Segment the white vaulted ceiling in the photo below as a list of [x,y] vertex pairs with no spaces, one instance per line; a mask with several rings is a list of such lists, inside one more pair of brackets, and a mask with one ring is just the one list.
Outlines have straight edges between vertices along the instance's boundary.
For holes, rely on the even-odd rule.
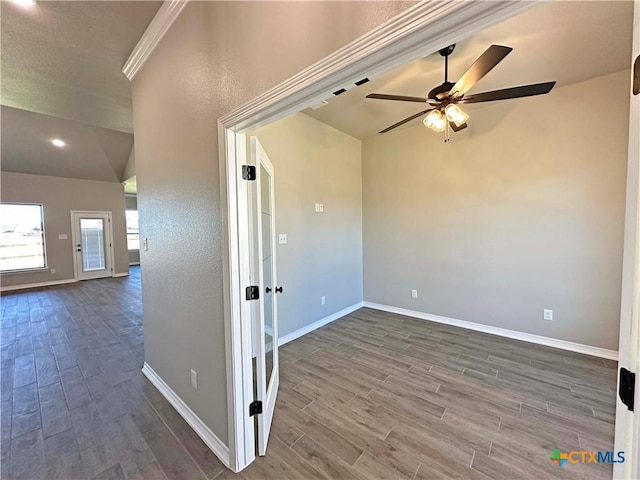
[[[0,120],[2,127],[2,170],[13,172],[102,181],[119,182],[123,181],[124,169],[133,145],[133,135],[76,122],[3,106],[0,109]],[[61,148],[54,146],[50,140],[58,138],[67,144]]]
[[[449,80],[455,82],[481,53],[493,43],[513,47],[513,51],[470,90],[469,94],[546,81],[557,81],[556,88],[630,68],[631,54],[633,1],[556,1],[542,2],[524,13],[458,42],[449,62]],[[316,110],[306,109],[304,113],[357,138],[364,139],[393,124],[426,108],[417,103],[385,101],[365,98],[371,92],[425,97],[430,90],[444,81],[444,61],[438,52],[381,75],[336,97],[329,98],[327,105]],[[474,110],[483,108],[480,103],[464,107],[471,115]],[[406,128],[419,124],[421,117],[398,128]]]
[[2,89],[0,99],[2,105],[128,133],[133,132],[130,85],[128,80],[121,71],[122,67],[162,2],[136,1],[40,1],[28,9],[3,0],[0,4],[1,15],[2,67]]
[[[0,93],[2,134],[1,151],[3,171],[120,182],[133,144],[133,127],[130,82],[120,70],[162,3],[158,1],[39,1],[32,7],[23,7],[3,0],[0,4],[1,76],[2,87]],[[58,150],[50,144],[51,137],[64,139],[68,146]]]

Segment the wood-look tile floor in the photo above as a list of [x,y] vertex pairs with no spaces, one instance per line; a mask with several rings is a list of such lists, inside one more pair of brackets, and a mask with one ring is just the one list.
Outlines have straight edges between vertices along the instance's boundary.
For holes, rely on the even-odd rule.
[[1,346],[1,435],[2,479],[172,479],[212,479],[224,471],[225,467],[142,374],[143,354],[143,334],[139,268],[135,267],[129,277],[88,281],[66,286],[2,295]]
[[280,390],[267,454],[238,474],[227,471],[152,385],[142,376],[143,344],[139,274],[136,268],[128,278],[89,281],[74,285],[2,296],[2,369],[1,374],[2,478],[105,479],[109,478],[188,479],[302,479],[569,478],[611,478],[611,465],[595,464],[558,466],[549,460],[553,450],[612,450],[616,370],[614,362],[367,309],[362,309],[280,348]]
[[280,348],[280,388],[267,454],[238,475],[225,472],[224,477],[251,480],[264,478],[473,479],[611,478],[612,468],[610,464],[558,465],[550,460],[553,450],[613,450],[616,371],[615,362],[364,308],[288,344]]

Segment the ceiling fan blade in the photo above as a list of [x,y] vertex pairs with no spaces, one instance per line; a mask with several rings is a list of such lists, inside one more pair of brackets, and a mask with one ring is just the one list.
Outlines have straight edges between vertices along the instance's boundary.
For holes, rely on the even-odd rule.
[[460,103],[475,103],[511,99],[546,94],[550,92],[556,82],[549,82],[527,85],[492,91],[479,93],[467,96],[460,100]]
[[406,101],[411,102],[426,103],[429,99],[421,97],[403,96],[398,95],[382,94],[372,93],[368,95],[367,94],[366,98],[379,99],[383,100]]
[[428,113],[429,112],[434,109],[428,109],[423,111],[409,117],[379,132],[380,133],[385,133],[402,125],[423,115]]
[[499,45],[491,45],[468,69],[463,75],[455,84],[450,91],[450,94],[458,96],[463,95],[510,53],[513,48]]
[[458,126],[453,122],[449,121],[450,128],[455,132],[458,132],[468,127],[467,123],[463,123],[462,125]]

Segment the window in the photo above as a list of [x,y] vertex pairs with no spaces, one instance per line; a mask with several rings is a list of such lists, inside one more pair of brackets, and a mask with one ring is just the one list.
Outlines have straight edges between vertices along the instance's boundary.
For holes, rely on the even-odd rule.
[[139,237],[138,214],[138,210],[126,210],[127,243],[128,250],[139,250]]
[[5,272],[46,268],[44,235],[43,208],[41,204],[23,204],[1,203],[0,208],[0,271]]

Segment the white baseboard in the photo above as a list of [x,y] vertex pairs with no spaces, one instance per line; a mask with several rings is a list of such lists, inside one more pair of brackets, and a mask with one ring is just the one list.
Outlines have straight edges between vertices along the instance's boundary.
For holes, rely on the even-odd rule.
[[363,302],[359,302],[313,323],[292,332],[286,335],[282,336],[278,340],[278,345],[281,346],[311,332],[323,326],[349,314],[363,307]]
[[189,407],[158,375],[145,361],[142,372],[193,429],[196,433],[227,468],[230,468],[230,459],[229,448],[215,434]]
[[365,307],[411,317],[454,326],[513,339],[575,352],[579,353],[614,360],[618,360],[618,352],[616,351],[547,337],[490,326],[422,312],[364,301],[363,306]]
[[77,283],[77,280],[73,279],[67,279],[65,280],[57,280],[53,281],[36,283],[16,285],[10,286],[4,286],[0,287],[0,291],[11,291],[36,288],[52,286],[67,284],[72,283]]
[[124,277],[129,276],[129,274],[128,272],[125,272],[121,273],[115,273],[111,276],[114,278]]

